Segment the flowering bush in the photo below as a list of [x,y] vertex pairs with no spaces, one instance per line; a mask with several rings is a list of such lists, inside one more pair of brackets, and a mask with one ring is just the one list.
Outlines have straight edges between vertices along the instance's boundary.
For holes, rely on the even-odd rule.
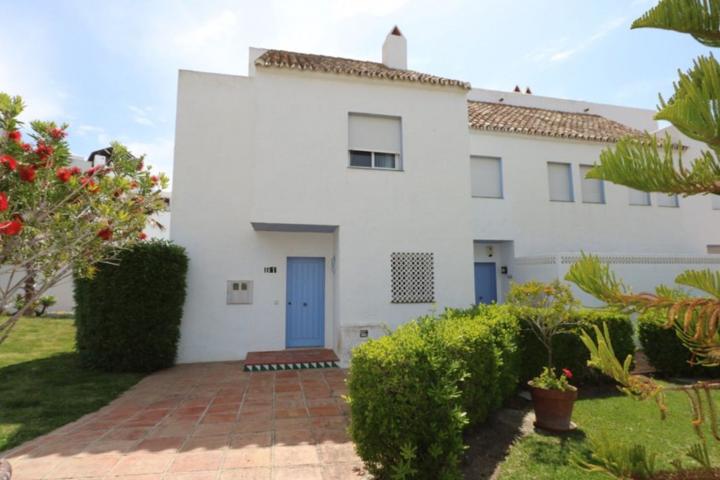
[[564,368],[561,370],[562,374],[557,374],[554,369],[545,367],[540,375],[539,375],[530,381],[531,386],[539,389],[565,391],[573,390],[575,388],[569,384],[569,380],[572,379],[572,372],[568,369]]
[[68,276],[89,277],[93,275],[96,263],[111,260],[118,250],[139,241],[151,214],[166,208],[159,192],[169,183],[164,175],[153,176],[143,164],[143,158],[136,158],[122,145],[115,143],[105,165],[83,170],[70,164],[69,144],[65,140],[67,126],[43,121],[31,121],[29,130],[21,131],[23,124],[17,119],[24,107],[21,98],[0,93],[0,274],[4,280],[0,283],[0,308],[12,305],[17,294],[24,291],[25,306],[0,323],[0,343],[4,340],[21,315],[25,314],[48,289]]

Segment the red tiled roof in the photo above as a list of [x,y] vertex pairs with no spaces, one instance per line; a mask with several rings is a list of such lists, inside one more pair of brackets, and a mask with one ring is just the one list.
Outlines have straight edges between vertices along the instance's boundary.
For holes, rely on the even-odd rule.
[[640,136],[643,132],[596,114],[565,112],[553,110],[496,103],[473,101],[468,101],[468,118],[470,127],[474,129],[533,135],[602,142],[616,142],[623,136]]
[[443,86],[458,87],[469,90],[471,85],[467,82],[445,78],[408,70],[390,68],[381,63],[310,54],[300,53],[278,50],[268,50],[255,61],[255,66],[282,68],[349,75],[398,81],[404,81]]

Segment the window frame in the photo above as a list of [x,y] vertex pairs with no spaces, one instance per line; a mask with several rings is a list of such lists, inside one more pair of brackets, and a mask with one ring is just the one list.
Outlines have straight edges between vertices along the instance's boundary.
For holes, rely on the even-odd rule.
[[[656,203],[658,207],[665,208],[678,208],[680,207],[679,202],[679,196],[676,194],[672,195],[660,194],[656,194]],[[661,203],[660,198],[663,198],[659,195],[664,195],[669,198],[674,198],[675,201],[673,205],[665,205]]]
[[[347,147],[348,157],[348,161],[347,168],[367,170],[396,171],[404,171],[403,140],[403,121],[402,116],[398,115],[381,114],[355,111],[348,111],[346,118],[348,129]],[[388,151],[380,149],[351,148],[350,129],[351,118],[354,116],[359,117],[372,117],[397,120],[399,127],[399,151]],[[363,152],[371,154],[371,166],[358,166],[352,165],[352,152]],[[375,166],[375,154],[382,154],[393,155],[395,159],[395,168],[379,167]]]
[[[593,179],[587,179],[583,174],[583,169],[585,168],[589,169],[593,168],[593,165],[579,164],[578,169],[580,175],[581,185],[581,203],[586,204],[605,205],[607,202],[605,188],[605,184],[603,180]],[[585,181],[599,182],[600,188],[600,194],[601,200],[597,202],[595,201],[587,201],[585,198],[585,192],[584,185]]]
[[[648,192],[644,192],[640,190],[634,189],[627,187],[628,195],[628,205],[631,206],[645,207],[649,207],[653,205],[652,199],[652,195]],[[633,203],[631,198],[633,191],[645,194],[647,199],[647,203]]]
[[[402,171],[402,167],[400,165],[400,154],[396,152],[367,150],[361,149],[348,149],[348,168],[370,170],[398,171]],[[352,165],[352,153],[355,152],[369,153],[371,156],[371,165],[369,166]],[[393,155],[395,159],[395,167],[391,168],[385,167],[380,167],[376,166],[375,157],[376,154]]]
[[[566,162],[548,161],[547,163],[548,197],[550,202],[567,203],[575,203],[575,191],[573,177],[573,172],[572,163]],[[569,187],[570,199],[568,200],[563,200],[553,199],[550,184],[550,165],[561,165],[567,167],[568,171],[568,183]]]
[[[502,157],[493,156],[485,155],[471,155],[470,157],[471,167],[470,171],[471,189],[471,197],[474,198],[499,199],[505,199],[504,179],[503,162]],[[498,162],[499,168],[498,170],[499,174],[498,182],[499,184],[499,196],[489,195],[478,195],[473,192],[472,163],[474,159],[486,159],[495,160]]]

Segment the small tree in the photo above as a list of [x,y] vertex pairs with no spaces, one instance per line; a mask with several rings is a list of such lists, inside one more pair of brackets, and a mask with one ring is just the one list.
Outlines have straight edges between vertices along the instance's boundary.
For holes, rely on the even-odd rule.
[[547,368],[554,370],[553,347],[553,338],[559,334],[572,332],[575,326],[574,319],[574,314],[579,303],[574,297],[569,287],[556,280],[551,283],[545,283],[534,281],[521,284],[512,284],[506,302],[522,310],[521,317],[526,319],[530,327],[547,351]]
[[105,164],[84,171],[70,164],[70,151],[65,139],[67,125],[38,121],[31,122],[29,131],[21,132],[23,125],[18,118],[24,107],[21,97],[0,93],[0,307],[4,309],[14,304],[16,296],[23,292],[22,307],[0,322],[0,344],[4,341],[20,317],[33,308],[51,287],[69,276],[88,277],[93,275],[96,263],[111,261],[118,250],[143,239],[143,229],[153,214],[166,208],[160,192],[169,182],[164,175],[152,175],[141,158],[137,158],[121,145],[114,142],[111,156]]

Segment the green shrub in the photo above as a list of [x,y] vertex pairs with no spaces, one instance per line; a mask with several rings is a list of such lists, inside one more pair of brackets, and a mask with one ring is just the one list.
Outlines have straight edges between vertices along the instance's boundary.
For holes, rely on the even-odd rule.
[[78,279],[75,283],[76,321],[77,328],[76,343],[81,362],[84,366],[109,371],[152,371],[173,366],[176,356],[180,323],[185,296],[188,260],[183,248],[164,241],[151,241],[138,244],[130,249],[120,252],[117,265],[105,264],[99,265],[96,275],[91,279]]
[[674,329],[663,328],[666,318],[666,312],[659,310],[650,310],[638,316],[638,331],[640,342],[645,354],[655,369],[662,374],[669,375],[720,377],[720,367],[706,367],[690,364],[691,353],[681,342],[677,337]]
[[[576,329],[581,328],[594,336],[591,326],[607,323],[616,356],[622,361],[635,351],[633,323],[628,315],[606,310],[585,309],[577,311]],[[573,374],[573,383],[581,383],[600,379],[600,373],[586,365],[590,354],[580,340],[577,333],[560,333],[553,339],[554,363],[555,368],[569,368]],[[522,327],[520,345],[521,366],[520,379],[524,383],[538,375],[546,363],[547,355],[545,348],[537,338],[527,323],[523,322],[521,317],[520,322]]]
[[506,306],[486,306],[469,310],[449,310],[438,318],[423,318],[400,327],[392,334],[366,343],[354,349],[348,379],[351,414],[351,433],[359,454],[373,474],[380,478],[460,479],[459,463],[464,450],[462,432],[467,425],[483,421],[517,386],[519,360],[517,350],[519,325]]

